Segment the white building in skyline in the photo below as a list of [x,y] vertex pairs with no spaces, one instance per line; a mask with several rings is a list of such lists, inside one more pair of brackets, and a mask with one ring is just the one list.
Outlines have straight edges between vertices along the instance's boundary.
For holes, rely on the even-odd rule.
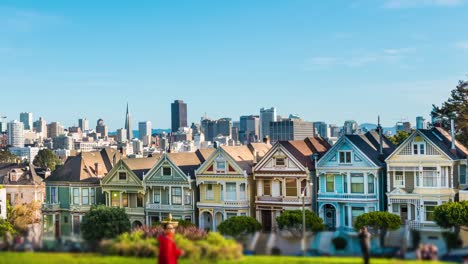
[[7,130],[8,138],[8,144],[12,146],[13,147],[23,148],[24,146],[24,125],[23,123],[18,121],[19,120],[14,120],[10,122],[9,121]]

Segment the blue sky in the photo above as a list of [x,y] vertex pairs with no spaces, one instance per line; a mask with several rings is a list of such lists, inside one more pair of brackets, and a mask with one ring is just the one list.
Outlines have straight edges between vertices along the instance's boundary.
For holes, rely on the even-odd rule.
[[125,126],[125,105],[128,101],[135,129],[138,121],[151,120],[154,127],[170,128],[170,104],[175,98],[188,102],[189,122],[198,122],[204,113],[213,118],[231,117],[236,121],[241,114],[258,114],[260,107],[276,106],[279,114],[286,116],[293,112],[310,121],[323,120],[329,123],[341,124],[348,119],[374,123],[380,113],[384,125],[388,127],[404,117],[412,121],[418,115],[428,116],[432,103],[439,104],[447,98],[459,79],[468,78],[468,41],[467,0],[316,0],[155,1],[0,1],[0,112],[12,119],[19,119],[19,112],[32,111],[36,120],[41,115],[48,121],[59,121],[68,126],[77,124],[77,118],[87,117],[93,127],[98,118],[103,118],[112,130]]

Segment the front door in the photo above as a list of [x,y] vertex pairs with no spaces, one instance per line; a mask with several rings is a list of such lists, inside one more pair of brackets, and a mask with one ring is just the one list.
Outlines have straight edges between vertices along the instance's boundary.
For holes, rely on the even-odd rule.
[[332,205],[326,204],[325,207],[324,213],[325,225],[326,225],[328,229],[335,229],[336,225],[336,210]]
[[408,209],[407,204],[401,204],[400,207],[400,215],[402,223],[404,224],[408,218]]
[[263,231],[266,232],[270,232],[272,228],[272,211],[270,210],[263,210],[261,211],[262,223]]
[[59,215],[56,216],[55,225],[55,238],[58,240],[60,237],[60,220],[58,218],[61,216]]

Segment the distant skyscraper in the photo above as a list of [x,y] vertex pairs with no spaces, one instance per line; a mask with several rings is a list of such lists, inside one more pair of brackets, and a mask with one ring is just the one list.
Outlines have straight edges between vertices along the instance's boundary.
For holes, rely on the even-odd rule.
[[139,122],[139,137],[138,137],[142,142],[147,136],[151,136],[152,132],[151,122],[149,121],[142,121],[144,122]]
[[82,132],[89,130],[89,120],[86,119],[86,118],[82,118],[78,120],[79,126]]
[[8,137],[8,144],[12,146],[13,147],[17,147],[21,148],[24,147],[24,125],[23,123],[16,120],[12,120],[14,121],[9,122],[7,131]]
[[0,133],[3,133],[7,131],[7,117],[3,116],[0,113]]
[[316,133],[323,138],[328,138],[328,133],[327,124],[325,122],[319,121],[317,122],[313,122],[314,132]]
[[172,132],[176,132],[181,127],[187,127],[187,104],[182,101],[184,100],[175,100],[171,105],[171,126]]
[[416,119],[416,128],[419,129],[426,129],[425,120],[422,116],[417,116]]
[[255,115],[252,115],[248,116],[241,116],[240,118],[239,139],[242,143],[246,143],[255,142],[259,140],[260,134],[260,120],[259,116]]
[[217,137],[219,135],[224,136],[231,137],[232,129],[232,119],[230,118],[222,118],[218,120],[213,120],[206,118],[201,121],[201,129],[204,134],[207,141],[213,141],[213,138]]
[[398,131],[404,131],[408,133],[411,133],[411,123],[406,121],[399,121],[401,122],[397,122],[395,126],[397,132]]
[[338,127],[338,126],[334,124],[330,124],[329,127],[330,133],[329,131],[330,137],[333,137],[338,138],[340,133],[340,127]]
[[53,122],[47,125],[47,135],[49,138],[53,138],[58,136],[64,134],[64,129],[62,125],[58,122]]
[[119,143],[123,143],[127,141],[127,132],[125,128],[120,128],[122,129],[117,129],[117,133],[116,138],[117,136],[117,142]]
[[40,116],[38,120],[34,122],[34,126],[33,126],[36,132],[41,134],[42,138],[47,138],[48,134],[47,133],[47,125],[45,120],[41,117]]
[[312,122],[307,122],[299,119],[293,118],[288,119],[284,119],[280,121],[272,122],[270,124],[270,139],[272,142],[288,140],[303,140],[307,137],[313,137],[314,135]]
[[20,123],[21,121],[24,125],[24,130],[32,130],[33,126],[33,114],[30,112],[24,112],[20,113]]
[[127,102],[126,117],[125,124],[125,128],[127,131],[127,139],[129,140],[133,139],[133,132],[131,124],[131,119],[130,117],[128,104]]
[[276,108],[272,107],[268,109],[264,108],[260,108],[260,137],[263,138],[268,135],[269,136],[270,134],[270,130],[269,132],[270,126],[270,122],[275,122],[277,121]]
[[343,129],[344,134],[350,135],[351,134],[355,134],[357,131],[358,127],[358,123],[356,121],[352,120],[349,120],[345,121]]
[[104,119],[98,119],[96,127],[96,132],[99,133],[100,133],[101,137],[106,137],[108,134],[108,129],[103,120]]

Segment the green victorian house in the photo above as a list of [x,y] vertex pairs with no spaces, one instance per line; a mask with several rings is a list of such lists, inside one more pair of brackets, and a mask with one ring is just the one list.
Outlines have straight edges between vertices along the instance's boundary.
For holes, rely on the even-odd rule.
[[144,208],[145,204],[145,197],[146,191],[143,185],[143,179],[150,169],[157,163],[161,156],[157,155],[149,158],[131,158],[119,160],[113,168],[101,181],[102,190],[104,194],[106,206],[124,208],[128,216],[133,227],[142,226],[145,222],[145,212]]
[[171,213],[173,218],[190,221],[196,223],[197,218],[196,213],[197,190],[195,182],[195,171],[207,158],[215,149],[202,149],[195,152],[185,153],[172,153],[164,154],[159,161],[145,176],[143,182],[144,182],[146,197],[146,223],[150,226],[165,219]]
[[100,185],[100,181],[112,168],[121,155],[117,150],[106,148],[100,151],[94,152],[84,152],[80,153],[76,156],[68,158],[64,165],[52,173],[53,174],[45,179],[46,191],[46,200],[42,207],[43,239],[43,244],[44,248],[54,248],[57,241],[66,242],[81,242],[80,225],[81,221],[84,214],[89,211],[92,205],[101,204],[105,203],[104,196]]

